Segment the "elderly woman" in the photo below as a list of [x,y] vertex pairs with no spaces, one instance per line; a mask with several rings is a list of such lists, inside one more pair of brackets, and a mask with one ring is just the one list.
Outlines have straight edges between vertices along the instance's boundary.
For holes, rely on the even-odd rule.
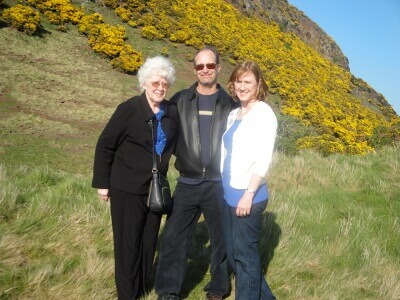
[[[146,202],[151,178],[153,146],[157,156],[158,169],[161,174],[166,175],[169,161],[174,148],[177,135],[177,107],[164,99],[168,89],[175,79],[175,69],[169,60],[164,57],[158,56],[147,59],[138,72],[138,76],[140,87],[143,93],[120,104],[106,125],[98,140],[95,153],[92,187],[97,188],[100,199],[106,201],[110,200],[114,245],[115,267],[115,278],[118,295],[118,299],[137,299],[145,294],[153,263],[161,219],[161,215],[155,214],[147,207]],[[152,133],[149,122],[153,118],[154,134],[154,142],[152,138]]]

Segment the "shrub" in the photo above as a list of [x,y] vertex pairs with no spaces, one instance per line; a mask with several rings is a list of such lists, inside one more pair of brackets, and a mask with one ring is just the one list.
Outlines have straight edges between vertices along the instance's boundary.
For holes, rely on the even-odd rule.
[[129,45],[125,44],[126,33],[125,28],[119,25],[117,26],[113,26],[104,23],[103,18],[100,14],[95,13],[90,15],[84,16],[79,24],[78,28],[80,32],[88,36],[89,43],[93,50],[111,59],[110,64],[115,68],[124,72],[131,73],[135,72],[140,67],[143,62],[142,53],[135,50]]
[[65,24],[70,22],[74,24],[78,24],[80,20],[84,15],[83,9],[75,7],[69,0],[27,0],[31,5],[39,9],[47,18],[52,24],[59,24],[57,25]]
[[135,11],[139,13],[141,16],[146,9],[146,5],[148,1],[146,0],[127,0],[126,2],[128,7],[133,11]]
[[162,49],[161,54],[166,57],[170,56],[169,55],[169,49],[168,48],[164,46]]
[[93,13],[93,14],[83,16],[78,25],[78,31],[83,34],[87,36],[91,34],[93,34],[98,31],[98,29],[95,25],[101,24],[104,23],[104,19],[101,15],[97,13]]
[[278,120],[278,129],[276,143],[276,148],[277,150],[286,154],[294,155],[298,153],[298,147],[296,143],[297,140],[304,137],[316,135],[315,128],[311,126],[304,125],[300,120],[293,117],[289,115],[282,115],[277,114]]
[[371,145],[375,148],[381,148],[388,145],[394,145],[400,141],[400,123],[397,123],[392,125],[388,127],[384,126],[380,126],[374,129],[373,135],[369,138],[369,141]]
[[308,136],[298,139],[296,144],[299,149],[306,149],[310,148],[316,150],[324,155],[336,153],[345,153],[345,147],[340,140],[332,136],[325,134],[318,136]]
[[111,65],[115,68],[128,73],[132,73],[139,69],[140,66],[142,65],[143,61],[142,53],[137,51],[134,49],[129,45],[124,45],[121,50],[118,57],[115,58],[110,61]]
[[180,23],[175,20],[167,15],[166,16],[166,12],[161,12],[161,13],[158,17],[159,21],[155,26],[159,32],[163,34],[165,36],[169,36],[173,33],[177,31],[181,27]]
[[137,22],[139,26],[146,26],[153,25],[153,26],[158,22],[154,15],[150,13],[144,13]]
[[38,12],[34,10],[30,7],[19,4],[14,6],[3,11],[2,15],[5,21],[13,27],[30,35],[34,34],[37,30],[40,24],[40,16]]
[[175,42],[182,43],[189,39],[190,35],[190,33],[182,29],[175,32],[176,33],[171,34],[170,39],[170,41]]
[[129,22],[132,18],[132,13],[129,9],[120,6],[116,9],[115,10],[116,14],[125,22]]
[[114,26],[107,24],[98,24],[93,27],[97,27],[93,31],[89,36],[89,43],[93,50],[110,58],[117,57],[121,51],[124,45],[125,34],[125,30],[121,25]]
[[160,33],[158,31],[154,26],[150,25],[148,26],[144,26],[141,30],[141,36],[149,40],[160,39],[164,36]]
[[103,4],[108,7],[114,9],[118,7],[119,3],[119,1],[117,0],[102,0]]
[[127,22],[129,26],[134,27],[134,28],[138,26],[137,22],[133,21],[134,20],[130,20]]

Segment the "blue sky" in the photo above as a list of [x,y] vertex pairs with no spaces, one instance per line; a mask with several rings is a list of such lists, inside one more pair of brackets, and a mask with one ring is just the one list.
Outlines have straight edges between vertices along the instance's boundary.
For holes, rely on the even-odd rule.
[[344,54],[349,60],[350,70],[353,75],[362,79],[378,92],[382,94],[392,106],[398,115],[400,115],[400,0],[288,0],[289,4],[295,6],[316,23],[338,44]]

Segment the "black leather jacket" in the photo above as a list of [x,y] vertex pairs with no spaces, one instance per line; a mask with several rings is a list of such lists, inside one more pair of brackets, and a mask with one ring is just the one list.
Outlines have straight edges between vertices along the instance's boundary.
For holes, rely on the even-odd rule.
[[226,128],[227,117],[230,111],[239,105],[227,93],[219,84],[218,87],[219,93],[214,109],[211,133],[210,146],[210,164],[207,166],[203,166],[201,160],[201,153],[199,126],[199,119],[196,88],[198,84],[197,82],[189,88],[181,91],[175,94],[170,101],[175,102],[178,108],[179,116],[179,120],[178,124],[179,128],[178,142],[174,153],[176,157],[175,168],[179,171],[181,176],[191,178],[217,178],[221,177],[220,170],[220,159],[221,153],[220,149],[222,136]]

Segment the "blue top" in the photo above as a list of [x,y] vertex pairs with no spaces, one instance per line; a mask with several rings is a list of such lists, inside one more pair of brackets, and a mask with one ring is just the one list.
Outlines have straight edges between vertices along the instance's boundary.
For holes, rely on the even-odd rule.
[[157,120],[157,131],[155,144],[154,146],[157,154],[161,156],[161,154],[162,154],[166,144],[166,136],[162,128],[161,123],[161,119],[165,112],[165,106],[164,104],[160,104],[159,111],[155,116]]
[[[222,176],[222,180],[224,192],[224,199],[230,206],[237,207],[238,203],[240,199],[243,195],[245,191],[244,189],[236,189],[230,186],[231,168],[232,147],[233,143],[233,136],[238,127],[240,126],[241,120],[235,120],[231,127],[227,131],[224,136],[224,143],[227,153],[224,162]],[[268,199],[268,190],[265,183],[260,185],[256,192],[253,199],[253,203],[257,203]]]

